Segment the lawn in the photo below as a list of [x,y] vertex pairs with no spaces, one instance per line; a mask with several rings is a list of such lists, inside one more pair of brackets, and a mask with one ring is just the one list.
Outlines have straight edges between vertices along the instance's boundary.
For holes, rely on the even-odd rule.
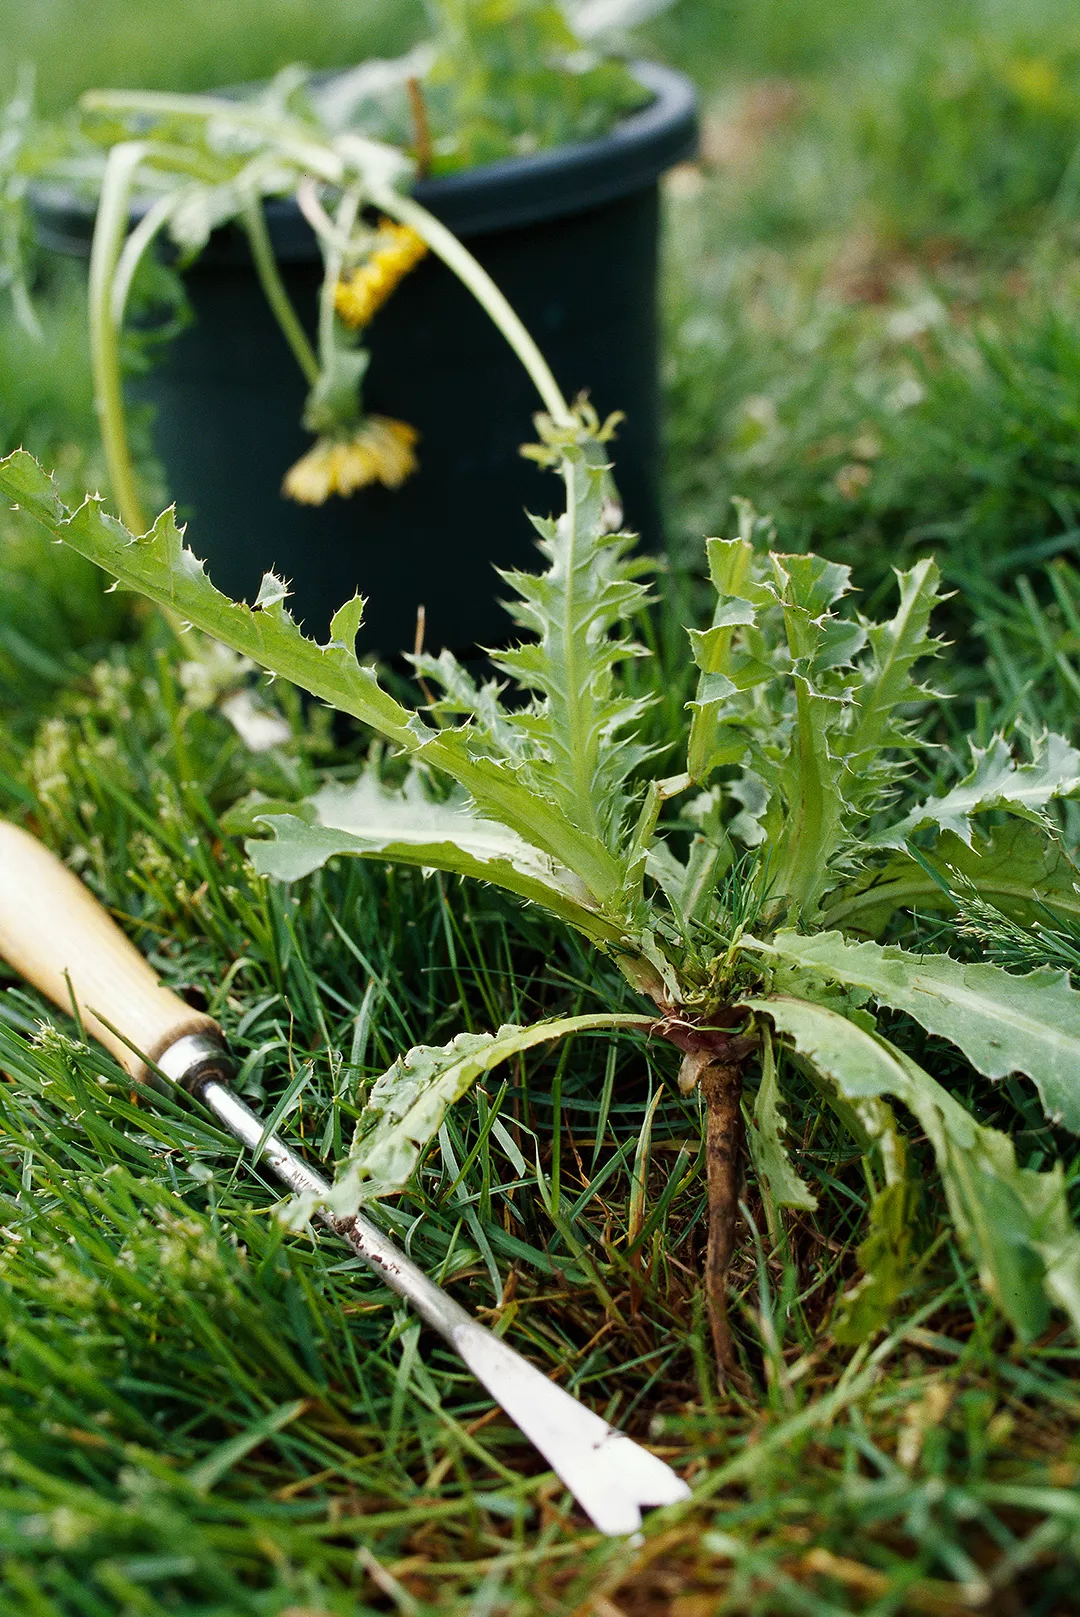
[[[903,1127],[919,1190],[908,1212],[915,1261],[882,1320],[853,1345],[842,1302],[870,1258],[875,1178],[808,1079],[792,1075],[787,1123],[817,1210],[784,1210],[749,1171],[730,1292],[741,1377],[718,1392],[701,1289],[706,1222],[700,1100],[678,1093],[676,1052],[655,1040],[581,1038],[498,1069],[452,1111],[408,1189],[373,1214],[453,1294],[573,1392],[669,1460],[694,1487],[693,1501],[649,1516],[640,1541],[603,1540],[462,1367],[340,1244],[275,1219],[280,1192],[204,1114],[133,1089],[112,1061],[0,966],[0,1306],[7,1348],[0,1369],[0,1586],[5,1614],[310,1617],[361,1612],[628,1617],[977,1611],[1055,1617],[1080,1609],[1080,1350],[1061,1316],[1023,1344],[988,1297],[949,1219],[926,1139],[911,1119]],[[998,729],[1019,740],[1048,726],[1080,742],[1080,439],[1080,24],[1062,3],[920,5],[684,0],[639,31],[640,46],[693,73],[703,90],[704,152],[666,182],[665,355],[668,556],[650,618],[649,740],[672,749],[693,687],[681,629],[705,622],[703,536],[734,531],[733,496],[775,521],[779,545],[851,563],[868,614],[884,615],[892,567],[935,553],[952,594],[936,624],[949,643],[911,720],[933,744],[904,791],[951,784]],[[291,739],[255,754],[186,672],[187,653],[164,619],[15,513],[0,515],[0,812],[29,825],[90,884],[162,973],[221,1020],[241,1062],[239,1089],[317,1158],[343,1157],[366,1089],[408,1046],[589,1008],[641,1009],[614,966],[497,889],[342,858],[289,886],[258,877],[243,851],[253,792],[286,803],[358,770],[371,737],[279,684],[268,689]],[[282,0],[197,10],[116,0],[88,27],[80,7],[0,1],[9,61],[35,59],[42,105],[56,112],[94,83],[200,88],[266,73],[298,56],[319,66],[400,48],[416,36],[416,7],[308,8]],[[52,466],[69,501],[102,483],[78,276],[41,265],[42,341],[0,316],[0,450],[23,442]],[[892,1012],[885,1030],[981,1120],[1012,1135],[1020,1165],[1080,1175],[1076,1139],[1048,1123],[1026,1079],[986,1084],[949,1045]],[[890,940],[1014,966],[1080,967],[1077,923],[928,907],[893,920]],[[1066,851],[1080,847],[1080,814],[1073,799],[1049,810]],[[166,501],[141,422],[141,472]]]

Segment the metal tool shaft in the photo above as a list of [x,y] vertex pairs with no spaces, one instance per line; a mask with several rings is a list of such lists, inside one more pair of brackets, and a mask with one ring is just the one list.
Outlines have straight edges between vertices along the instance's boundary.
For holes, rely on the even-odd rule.
[[[350,1245],[371,1268],[378,1271],[393,1290],[408,1300],[427,1323],[452,1341],[454,1330],[472,1321],[468,1313],[436,1285],[377,1228],[361,1216],[337,1219],[324,1204],[317,1209],[317,1217]],[[192,1091],[231,1133],[250,1150],[256,1151],[265,1134],[265,1122],[226,1084],[213,1078],[194,1084]],[[331,1185],[302,1159],[278,1135],[271,1133],[263,1142],[260,1157],[287,1186],[298,1194],[312,1193],[321,1197],[329,1193]]]

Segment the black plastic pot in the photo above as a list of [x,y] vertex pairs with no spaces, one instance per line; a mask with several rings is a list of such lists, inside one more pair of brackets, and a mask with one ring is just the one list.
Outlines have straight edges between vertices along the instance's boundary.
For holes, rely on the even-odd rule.
[[[372,487],[312,510],[280,496],[281,477],[312,441],[299,425],[306,387],[260,292],[240,228],[220,229],[185,279],[196,321],[171,344],[163,362],[131,391],[155,405],[154,441],[193,548],[221,589],[253,600],[262,572],[272,568],[293,583],[292,609],[311,633],[323,637],[332,611],[358,588],[370,601],[361,644],[391,656],[413,645],[418,605],[425,606],[429,649],[500,644],[510,632],[493,567],[532,567],[534,533],[524,513],[557,509],[562,485],[519,455],[539,399],[503,337],[445,266],[429,257],[403,283],[366,333],[372,356],[364,391],[366,407],[418,427],[421,470],[397,492]],[[634,69],[656,99],[606,137],[416,185],[417,198],[465,240],[526,322],[568,398],[587,388],[598,412],[626,411],[613,454],[627,520],[651,547],[662,541],[657,487],[659,450],[656,297],[659,175],[696,148],[696,96],[687,78],[651,63]],[[314,236],[293,201],[271,201],[266,216],[287,287],[301,316],[313,320],[322,265]],[[87,253],[92,218],[69,194],[40,192],[36,203],[41,243],[62,252]]]

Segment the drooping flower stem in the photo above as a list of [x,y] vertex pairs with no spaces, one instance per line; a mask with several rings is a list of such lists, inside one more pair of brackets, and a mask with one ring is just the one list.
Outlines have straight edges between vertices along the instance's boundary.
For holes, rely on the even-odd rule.
[[119,326],[113,317],[112,286],[127,232],[133,176],[148,148],[145,142],[123,142],[113,147],[107,159],[92,244],[89,274],[89,329],[95,404],[112,492],[124,524],[135,534],[146,532],[148,525],[141,504],[126,429],[119,350]]
[[551,370],[531,335],[504,295],[471,253],[445,226],[412,198],[380,185],[372,189],[373,199],[385,213],[412,227],[459,278],[481,305],[509,343],[534,383],[548,413],[559,426],[572,425],[574,418]]
[[[400,166],[397,154],[356,136],[342,136],[332,145],[313,140],[303,127],[212,97],[180,97],[140,92],[84,97],[84,108],[167,114],[202,122],[212,117],[255,131],[277,144],[282,156],[314,181],[342,187],[347,198],[362,193],[390,217],[411,227],[472,293],[512,347],[536,387],[546,411],[558,427],[572,426],[575,419],[540,349],[504,295],[465,246],[423,207],[394,188]],[[176,150],[141,140],[123,142],[113,148],[107,161],[91,261],[91,327],[96,401],[113,492],[128,527],[146,531],[125,428],[119,358],[119,339],[125,296],[138,261],[172,210],[163,200],[144,229],[137,229],[130,249],[121,265],[134,174],[140,162],[152,153],[167,167],[178,159]],[[310,387],[316,387],[321,373],[318,359],[284,287],[275,258],[258,190],[252,187],[241,208],[256,271],[270,307]],[[344,211],[355,219],[351,199]],[[327,291],[338,279],[327,274]],[[350,169],[359,183],[350,184]],[[122,290],[116,285],[119,266]]]
[[292,304],[281,277],[267,227],[261,200],[252,193],[244,204],[243,219],[258,279],[271,310],[309,386],[314,386],[320,374],[319,362]]
[[335,305],[336,290],[341,276],[345,256],[343,243],[347,243],[352,234],[360,210],[361,196],[357,190],[351,189],[343,194],[333,225],[336,233],[334,240],[319,238],[324,258],[324,276],[320,291],[318,328],[320,356],[324,364],[329,361],[334,337]]

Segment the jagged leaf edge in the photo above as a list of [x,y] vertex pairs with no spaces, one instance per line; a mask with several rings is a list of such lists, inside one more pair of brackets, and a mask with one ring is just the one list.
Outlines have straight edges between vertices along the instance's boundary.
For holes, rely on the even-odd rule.
[[331,825],[313,823],[295,814],[269,813],[256,816],[273,831],[272,838],[248,839],[244,846],[257,872],[284,881],[295,881],[322,867],[332,856],[345,855],[459,875],[490,883],[528,902],[537,903],[599,944],[621,943],[622,928],[568,890],[570,872],[546,872],[541,865],[542,856],[522,842],[522,858],[492,853],[480,855],[452,836],[425,841],[385,836],[366,836]]
[[[835,930],[809,936],[782,929],[763,949],[827,978],[869,992],[881,1003],[908,1014],[929,1032],[953,1042],[981,1075],[995,1080],[1019,1071],[1033,1080],[1048,1118],[1080,1134],[1080,993],[1073,989],[1065,972],[1042,966],[1020,977],[988,962],[961,962],[945,954],[919,955],[866,940],[852,943]],[[1038,1007],[1028,1006],[1037,997]]]
[[972,838],[972,816],[997,808],[1039,823],[1045,823],[1044,808],[1056,799],[1074,796],[1080,791],[1080,754],[1059,733],[1047,731],[1033,741],[1031,762],[1017,763],[1005,738],[997,733],[985,749],[972,744],[973,769],[946,794],[925,800],[896,823],[870,835],[866,840],[867,847],[900,849],[918,831],[932,824],[953,832],[970,845]]
[[817,1210],[818,1200],[795,1169],[783,1138],[789,1127],[781,1108],[782,1099],[771,1043],[768,1039],[763,1052],[762,1074],[746,1133],[747,1143],[756,1174],[767,1185],[773,1202],[778,1206],[811,1212]]
[[365,604],[359,595],[340,609],[331,623],[331,639],[324,647],[305,637],[285,609],[281,583],[267,575],[273,586],[258,609],[231,600],[213,586],[202,564],[185,545],[171,508],[161,515],[146,535],[136,537],[106,511],[100,496],[91,496],[73,513],[62,503],[54,482],[27,451],[17,450],[0,462],[0,491],[30,514],[47,530],[130,587],[279,676],[371,726],[378,733],[463,785],[480,808],[577,873],[603,905],[614,904],[622,891],[624,873],[617,859],[595,838],[582,834],[553,802],[533,792],[499,759],[471,754],[465,731],[434,731],[380,687],[373,670],[359,663],[353,647]]
[[[1041,828],[1024,819],[1013,819],[992,828],[985,841],[977,839],[970,846],[952,832],[945,832],[930,850],[922,850],[922,863],[905,852],[896,854],[881,866],[864,870],[856,881],[830,895],[829,907],[821,917],[822,926],[874,936],[882,932],[897,909],[952,910],[955,904],[948,890],[954,872],[972,883],[980,894],[1010,917],[1028,923],[1047,919],[1043,906],[1080,920],[1080,872],[1060,845]],[[926,864],[940,872],[940,882],[927,872]]]
[[567,489],[566,508],[556,519],[533,519],[549,566],[543,573],[513,571],[500,574],[520,598],[506,603],[517,624],[535,633],[536,640],[492,654],[492,662],[524,687],[542,692],[545,700],[522,719],[525,727],[546,757],[525,766],[579,830],[616,851],[621,841],[624,786],[629,774],[648,754],[624,733],[638,721],[648,702],[616,694],[611,674],[618,661],[643,654],[645,649],[612,634],[647,598],[648,591],[635,578],[645,564],[630,553],[633,536],[605,530],[604,518],[605,489],[610,476],[606,464],[592,464],[580,445],[563,448],[560,469]]

